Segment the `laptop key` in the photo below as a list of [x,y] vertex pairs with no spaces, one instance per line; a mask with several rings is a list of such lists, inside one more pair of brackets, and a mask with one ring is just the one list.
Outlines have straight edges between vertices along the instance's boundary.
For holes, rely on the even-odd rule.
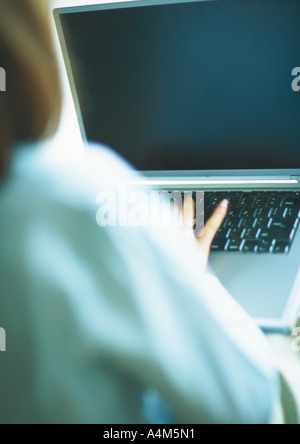
[[232,209],[228,211],[227,217],[230,218],[237,217],[239,216],[239,212],[237,212],[237,209]]
[[271,221],[270,228],[272,229],[276,228],[277,229],[291,229],[295,227],[297,223],[297,219],[293,218],[277,219],[273,218],[275,219],[271,219]]
[[283,253],[288,253],[290,248],[290,243],[286,241],[276,241],[275,246],[273,246],[272,251],[272,253],[276,254]]
[[264,229],[269,227],[271,223],[272,219],[264,218],[256,218],[255,220],[254,227],[258,229],[258,228],[262,228]]
[[211,250],[213,252],[221,252],[225,251],[225,248],[228,242],[228,239],[219,240],[215,239],[212,245]]
[[226,251],[231,252],[236,252],[240,251],[241,247],[242,241],[241,239],[231,239],[229,243],[226,248]]
[[293,218],[295,219],[299,218],[300,214],[300,209],[297,207],[287,207],[289,208],[284,208],[283,213],[283,218]]
[[223,240],[223,239],[225,240],[227,238],[230,231],[230,230],[223,227],[221,227],[217,233],[215,239],[219,239]]
[[271,198],[267,205],[268,208],[279,207],[281,207],[283,203],[283,197],[271,197]]
[[229,204],[229,208],[235,208],[239,206],[241,198],[239,197],[234,197],[228,196],[227,199]]
[[210,209],[214,210],[219,204],[223,199],[220,197],[214,197],[212,200],[212,201],[210,205]]
[[242,238],[242,234],[244,230],[239,228],[234,228],[236,229],[230,229],[230,230],[227,237],[229,237],[231,239],[240,239]]
[[243,207],[239,214],[240,219],[241,218],[245,218],[249,217],[250,218],[255,217],[256,210],[253,208]]
[[256,241],[245,241],[241,248],[244,253],[251,253],[256,252],[256,251],[258,247],[258,242]]
[[227,193],[228,197],[237,197],[242,198],[244,194],[243,192],[239,191],[231,191]]
[[271,249],[272,243],[272,241],[264,240],[259,243],[257,250],[258,253],[269,253]]
[[274,208],[270,208],[269,218],[283,218],[285,213],[286,209],[281,207],[272,207]]
[[253,218],[247,217],[249,218],[243,218],[240,223],[239,227],[242,228],[252,228],[254,227],[255,219]]
[[242,236],[243,239],[248,240],[255,240],[256,238],[257,232],[258,230],[251,228],[246,228],[248,229],[244,229]]
[[288,241],[289,241],[293,239],[296,232],[297,231],[293,228],[289,228],[287,229],[283,229],[271,230],[270,235],[273,239],[274,240],[278,240],[283,241],[281,240]]
[[279,196],[280,196],[285,198],[290,197],[294,195],[297,196],[297,194],[293,192],[289,191],[281,191],[280,193],[279,191]]
[[270,208],[262,207],[260,207],[256,209],[254,214],[253,215],[254,217],[259,218],[263,218],[268,219],[271,211]]
[[213,199],[214,198],[213,193],[205,193],[204,197],[205,207],[208,208],[210,207]]
[[264,196],[260,196],[262,197],[258,197],[255,199],[254,206],[257,207],[264,207],[268,205],[270,201],[270,197]]
[[292,198],[286,197],[288,198],[284,199],[283,205],[286,207],[296,207],[300,208],[300,198],[298,197]]
[[263,191],[253,191],[249,193],[250,196],[253,197],[251,196],[256,197],[261,197],[266,196],[267,192]]
[[257,238],[260,240],[268,240],[272,241],[274,237],[272,233],[268,230],[264,229],[259,229],[257,233]]
[[237,217],[232,217],[234,218],[230,218],[226,220],[225,221],[224,226],[227,228],[234,228],[232,229],[239,227],[240,221],[241,220]]
[[255,200],[255,198],[248,195],[244,195],[240,203],[240,207],[253,208]]

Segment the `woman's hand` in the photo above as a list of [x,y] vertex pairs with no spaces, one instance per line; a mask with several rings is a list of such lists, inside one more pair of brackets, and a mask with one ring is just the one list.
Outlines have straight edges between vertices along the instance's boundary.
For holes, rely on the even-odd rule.
[[[228,209],[228,202],[224,199],[218,206],[212,216],[206,224],[201,234],[196,239],[203,253],[203,264],[201,264],[204,270],[206,269],[208,261],[212,243],[226,216]],[[185,223],[187,227],[192,229],[194,223],[195,211],[195,203],[191,197],[187,197],[184,202],[183,209],[183,215]]]

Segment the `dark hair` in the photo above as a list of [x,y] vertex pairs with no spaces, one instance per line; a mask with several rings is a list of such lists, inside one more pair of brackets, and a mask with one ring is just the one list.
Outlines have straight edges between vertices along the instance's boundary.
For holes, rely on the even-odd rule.
[[0,92],[0,176],[3,177],[7,170],[11,148],[21,141],[34,141],[51,136],[57,128],[60,116],[62,100],[57,62],[53,45],[47,0],[0,0],[0,65],[6,72],[7,92]]

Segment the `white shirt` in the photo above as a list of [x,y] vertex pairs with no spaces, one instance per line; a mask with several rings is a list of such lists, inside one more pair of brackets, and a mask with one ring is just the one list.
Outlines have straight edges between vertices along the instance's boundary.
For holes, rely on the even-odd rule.
[[[5,423],[145,423],[148,419],[142,406],[144,390],[153,389],[165,403],[178,421],[184,423],[267,423],[272,421],[273,408],[278,397],[278,379],[265,338],[256,325],[224,289],[216,277],[199,271],[200,253],[194,241],[185,237],[182,231],[174,228],[112,227],[101,228],[96,221],[98,209],[97,196],[101,190],[117,190],[118,185],[138,176],[127,165],[108,149],[99,147],[82,163],[51,154],[51,143],[21,147],[14,153],[10,175],[0,190],[0,327],[5,328],[7,337],[7,351],[0,354],[0,416]],[[160,422],[158,402],[151,411]]]

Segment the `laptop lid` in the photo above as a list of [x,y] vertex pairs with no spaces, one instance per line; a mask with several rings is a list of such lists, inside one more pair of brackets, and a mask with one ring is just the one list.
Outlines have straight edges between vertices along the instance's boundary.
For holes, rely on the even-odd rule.
[[72,87],[83,138],[109,145],[140,170],[164,175],[209,174],[213,171],[219,174],[247,175],[274,176],[284,174],[288,177],[300,175],[300,95],[297,91],[297,72],[293,69],[300,65],[300,2],[292,0],[155,1],[151,0],[55,9],[55,17]]

